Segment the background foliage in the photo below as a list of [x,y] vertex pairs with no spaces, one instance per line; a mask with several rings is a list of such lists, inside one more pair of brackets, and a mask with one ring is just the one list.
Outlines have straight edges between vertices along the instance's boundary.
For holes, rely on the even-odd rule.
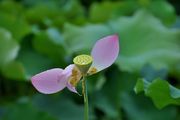
[[[70,92],[66,89],[59,93],[51,95],[42,95],[35,90],[30,83],[30,79],[33,75],[45,70],[56,67],[63,68],[72,62],[72,58],[78,54],[89,53],[94,43],[99,39],[108,35],[117,33],[120,38],[120,45],[121,47],[120,54],[115,64],[108,69],[102,72],[88,78],[88,90],[90,106],[90,116],[91,120],[180,120],[180,111],[179,107],[180,103],[180,19],[180,2],[177,0],[113,0],[54,0],[1,0],[0,3],[0,119],[7,120],[83,120],[83,98]],[[77,90],[81,91],[80,86]]]

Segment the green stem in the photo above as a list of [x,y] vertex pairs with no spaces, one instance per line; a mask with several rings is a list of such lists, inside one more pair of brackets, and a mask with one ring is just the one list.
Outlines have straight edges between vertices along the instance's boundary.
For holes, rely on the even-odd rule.
[[88,102],[88,97],[87,88],[87,84],[85,78],[85,76],[83,76],[82,85],[83,90],[82,93],[83,91],[84,101],[84,120],[89,120],[89,116],[88,111],[89,111]]

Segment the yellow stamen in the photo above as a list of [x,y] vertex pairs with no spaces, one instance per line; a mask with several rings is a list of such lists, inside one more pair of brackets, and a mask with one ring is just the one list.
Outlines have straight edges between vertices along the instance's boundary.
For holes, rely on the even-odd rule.
[[77,67],[75,66],[72,71],[72,74],[70,78],[69,79],[70,84],[75,87],[76,87],[77,84],[80,80],[82,76],[81,73]]
[[95,67],[91,67],[88,72],[88,75],[91,75],[97,73],[97,69]]

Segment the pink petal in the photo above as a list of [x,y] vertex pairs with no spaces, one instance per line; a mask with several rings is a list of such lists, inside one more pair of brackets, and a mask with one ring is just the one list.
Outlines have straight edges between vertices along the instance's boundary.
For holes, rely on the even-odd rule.
[[68,82],[67,85],[67,87],[70,91],[78,94],[78,93],[75,87],[73,86]]
[[[68,66],[67,66],[63,72],[63,74],[65,74],[66,75],[69,80],[72,74],[72,70],[73,70],[75,66],[76,65],[72,64]],[[77,90],[76,89],[73,85],[71,85],[69,81],[68,81],[66,85],[67,87],[70,91],[78,94]],[[80,76],[79,80],[81,78]]]
[[68,77],[70,77],[72,75],[72,71],[75,66],[74,64],[71,64],[69,65],[64,69],[63,74],[64,74]]
[[63,74],[63,70],[58,68],[53,68],[55,69],[51,69],[38,74],[32,77],[31,80],[34,87],[40,92],[46,94],[50,94],[55,93],[65,88],[67,83],[67,77]]
[[96,71],[100,71],[112,65],[115,61],[118,56],[119,52],[119,44],[118,35],[110,35],[112,36],[108,36],[101,39],[97,41],[93,48],[91,52],[91,56],[93,57],[93,62],[91,67],[94,67],[98,70]]

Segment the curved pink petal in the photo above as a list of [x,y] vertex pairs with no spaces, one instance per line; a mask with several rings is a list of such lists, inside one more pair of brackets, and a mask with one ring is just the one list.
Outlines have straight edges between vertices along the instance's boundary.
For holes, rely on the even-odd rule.
[[70,91],[78,94],[78,93],[75,87],[73,86],[68,82],[67,85],[67,87]]
[[93,62],[91,67],[94,67],[98,70],[96,71],[100,71],[112,65],[115,61],[118,56],[119,52],[119,42],[118,35],[111,35],[106,37],[105,37],[97,41],[93,48],[91,52],[91,56],[93,57]]
[[75,66],[74,64],[72,64],[68,65],[63,71],[63,75],[64,74],[68,77],[70,77],[72,75],[72,71]]
[[34,87],[40,92],[46,94],[50,94],[55,93],[65,88],[67,83],[67,77],[63,74],[63,70],[58,68],[53,68],[55,69],[51,69],[38,74],[32,77],[31,80]]
[[[74,64],[72,64],[68,66],[64,69],[63,74],[66,75],[67,79],[68,77],[68,81],[66,85],[66,86],[70,91],[78,94],[77,90],[76,90],[75,86],[73,86],[70,82],[72,79],[75,80],[74,77],[75,77],[77,82],[80,80],[81,76],[82,76],[80,72]],[[75,76],[73,75],[73,71],[77,72],[76,73]]]
[[[68,78],[69,80],[72,74],[72,72],[75,66],[76,65],[72,64],[68,66],[64,69],[63,73],[68,77]],[[77,91],[75,87],[73,86],[68,82],[67,81],[66,87],[72,92],[77,93]]]

